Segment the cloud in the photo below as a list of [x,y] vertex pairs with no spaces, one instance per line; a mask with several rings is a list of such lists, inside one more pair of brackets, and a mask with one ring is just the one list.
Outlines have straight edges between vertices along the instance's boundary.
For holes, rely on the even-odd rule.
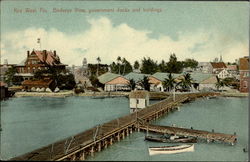
[[170,37],[166,35],[161,35],[157,38],[150,38],[149,35],[153,33],[153,31],[145,30],[138,30],[124,23],[115,26],[112,21],[105,17],[101,17],[97,19],[88,19],[88,23],[90,24],[90,28],[73,35],[61,32],[54,28],[47,30],[40,28],[30,28],[20,31],[2,34],[1,53],[3,59],[8,59],[9,63],[20,63],[26,56],[26,50],[40,49],[37,38],[41,38],[41,43],[42,49],[51,50],[56,50],[62,62],[71,65],[81,65],[83,58],[86,57],[89,63],[96,63],[96,59],[99,55],[102,61],[100,62],[109,64],[116,60],[118,56],[124,57],[132,63],[136,60],[140,60],[144,57],[150,57],[159,62],[163,59],[168,62],[170,53],[174,52],[179,60],[183,60],[186,58],[193,58],[199,61],[210,61],[219,56],[222,55],[224,61],[232,61],[248,54],[248,46],[247,42],[238,42],[228,36],[221,33],[213,29],[208,30],[202,29],[190,32],[178,32],[178,39],[174,40]]

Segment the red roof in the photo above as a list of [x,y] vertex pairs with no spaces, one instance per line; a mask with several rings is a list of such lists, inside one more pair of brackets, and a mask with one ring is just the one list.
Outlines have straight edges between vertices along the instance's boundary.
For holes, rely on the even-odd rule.
[[0,82],[0,87],[7,86],[7,84],[1,81]]
[[211,62],[212,67],[215,68],[227,68],[224,62]]
[[60,61],[59,57],[51,51],[47,51],[46,50],[42,51],[32,51],[32,53],[34,52],[37,56],[41,62],[44,62],[50,65],[54,65],[61,64]]
[[53,81],[51,80],[34,80],[36,81],[30,80],[24,80],[22,83],[23,86],[27,85],[26,86],[30,85],[39,86],[39,85],[44,86],[49,86],[49,84]]
[[229,70],[233,70],[236,71],[237,69],[237,65],[227,65],[227,69]]
[[239,70],[249,70],[249,57],[242,57],[244,58],[240,58],[239,61]]

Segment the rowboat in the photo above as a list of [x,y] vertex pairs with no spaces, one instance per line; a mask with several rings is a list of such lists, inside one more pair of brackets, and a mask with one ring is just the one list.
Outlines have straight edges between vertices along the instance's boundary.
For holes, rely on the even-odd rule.
[[193,152],[194,150],[194,144],[190,144],[186,145],[182,145],[166,146],[154,147],[150,147],[148,148],[149,152],[150,157],[151,155],[166,154],[172,154],[186,152]]
[[191,137],[181,137],[171,136],[170,138],[168,137],[157,137],[149,136],[145,136],[145,140],[156,142],[174,143],[197,143],[197,138]]

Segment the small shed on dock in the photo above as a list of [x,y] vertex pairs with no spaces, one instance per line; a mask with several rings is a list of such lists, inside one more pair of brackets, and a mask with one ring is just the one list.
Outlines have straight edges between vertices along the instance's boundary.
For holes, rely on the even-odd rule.
[[147,107],[149,104],[149,92],[144,90],[136,90],[138,91],[134,91],[130,92],[129,96],[130,108],[130,113],[132,113],[136,111],[136,109],[141,109]]

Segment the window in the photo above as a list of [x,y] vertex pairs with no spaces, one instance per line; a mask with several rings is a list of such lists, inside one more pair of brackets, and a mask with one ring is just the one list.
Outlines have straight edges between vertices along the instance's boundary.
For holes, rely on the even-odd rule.
[[136,99],[136,104],[139,104],[139,99]]
[[246,88],[248,87],[248,85],[247,81],[244,81],[243,83],[243,87]]

